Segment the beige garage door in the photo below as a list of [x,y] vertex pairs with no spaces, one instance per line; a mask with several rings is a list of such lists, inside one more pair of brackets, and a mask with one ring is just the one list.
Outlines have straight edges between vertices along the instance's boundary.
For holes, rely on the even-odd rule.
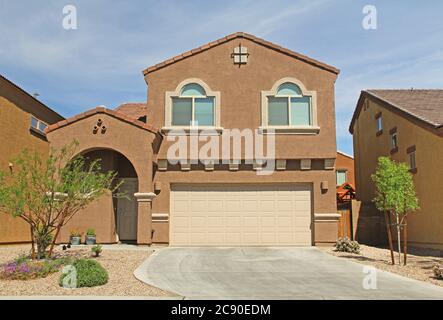
[[170,245],[181,246],[274,246],[311,245],[311,194],[310,185],[173,185],[171,192],[170,237]]

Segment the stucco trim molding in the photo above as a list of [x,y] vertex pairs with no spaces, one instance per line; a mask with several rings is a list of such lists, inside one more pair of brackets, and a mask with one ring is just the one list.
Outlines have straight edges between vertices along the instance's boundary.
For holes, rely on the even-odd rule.
[[224,129],[223,127],[203,126],[196,127],[182,126],[172,126],[166,127],[166,126],[161,128],[161,132],[167,135],[174,136],[184,136],[182,135],[191,136],[193,135],[206,136],[222,135]]
[[169,220],[169,214],[167,213],[152,213],[152,220],[156,222],[168,222]]
[[[303,83],[299,80],[295,78],[291,77],[284,77],[274,83],[273,87],[268,91],[261,91],[261,122],[260,131],[264,133],[272,133],[276,134],[281,133],[285,134],[289,133],[294,134],[318,134],[320,130],[317,119],[317,92],[307,90]],[[295,83],[300,89],[302,93],[302,96],[307,96],[311,97],[311,125],[305,126],[268,126],[268,96],[275,96],[280,85],[287,82]]]
[[316,126],[260,126],[259,129],[259,133],[262,134],[296,134],[311,135],[315,135],[319,133],[320,131],[320,127]]
[[138,202],[151,202],[154,197],[155,199],[156,194],[155,193],[149,192],[145,193],[137,192],[138,193],[134,193],[134,197],[136,198]]
[[336,213],[314,213],[314,219],[316,222],[323,221],[337,221],[341,216],[340,214]]
[[[205,82],[198,78],[189,78],[180,82],[174,91],[165,91],[165,122],[164,126],[161,130],[167,131],[171,128],[176,128],[180,130],[187,128],[188,130],[194,128],[194,127],[177,127],[172,125],[172,97],[179,97],[182,89],[186,84],[195,83],[201,86],[205,91],[207,97],[214,97],[215,102],[214,106],[215,110],[214,122],[214,126],[204,127],[207,129],[220,129],[221,127],[220,123],[221,105],[221,96],[219,91],[213,91]],[[197,129],[199,127],[195,127]]]

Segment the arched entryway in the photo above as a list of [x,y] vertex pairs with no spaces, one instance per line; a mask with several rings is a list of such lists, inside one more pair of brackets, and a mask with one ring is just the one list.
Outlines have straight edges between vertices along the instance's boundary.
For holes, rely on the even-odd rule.
[[120,188],[115,192],[125,196],[112,197],[112,207],[113,212],[109,213],[114,215],[114,230],[116,237],[116,241],[125,242],[137,242],[137,232],[138,208],[137,201],[133,195],[138,192],[139,185],[137,172],[131,162],[122,154],[114,150],[108,149],[95,149],[82,153],[87,163],[95,160],[100,159],[101,170],[104,172],[113,171],[117,173],[115,184],[121,183]]

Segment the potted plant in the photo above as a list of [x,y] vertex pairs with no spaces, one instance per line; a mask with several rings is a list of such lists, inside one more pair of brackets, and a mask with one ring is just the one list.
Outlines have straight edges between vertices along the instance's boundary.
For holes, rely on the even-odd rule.
[[86,244],[89,245],[95,245],[96,243],[96,234],[94,229],[93,228],[89,228],[86,233],[85,240]]
[[81,244],[81,240],[82,234],[79,230],[71,230],[70,235],[70,241],[71,245],[79,245]]

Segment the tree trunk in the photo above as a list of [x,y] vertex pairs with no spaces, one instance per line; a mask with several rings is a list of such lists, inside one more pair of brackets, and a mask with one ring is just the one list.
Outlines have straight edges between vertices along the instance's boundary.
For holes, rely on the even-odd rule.
[[48,255],[50,257],[52,256],[53,250],[58,236],[61,229],[61,225],[60,225],[58,226],[57,227],[56,232],[52,241]]
[[403,233],[403,237],[404,255],[404,265],[408,264],[407,263],[407,220],[405,215],[404,220]]
[[395,263],[393,246],[392,235],[391,226],[390,213],[387,211],[385,211],[385,219],[389,245],[391,256],[392,265],[396,264]]
[[399,218],[399,214],[397,213],[395,213],[396,217],[397,235],[398,250],[399,260],[399,265],[401,265],[401,228]]
[[34,260],[35,260],[35,248],[34,233],[34,229],[32,225],[30,226],[31,238],[31,259]]

